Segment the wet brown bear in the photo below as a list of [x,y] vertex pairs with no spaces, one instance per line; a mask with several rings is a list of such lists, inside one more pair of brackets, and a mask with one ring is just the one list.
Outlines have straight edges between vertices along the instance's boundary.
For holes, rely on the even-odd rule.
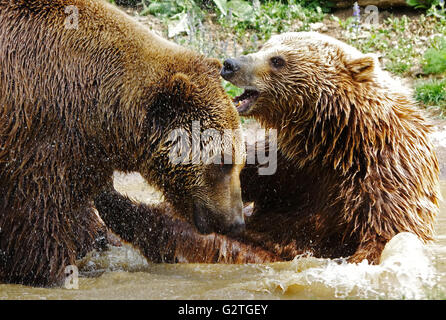
[[[176,230],[187,229],[171,222],[162,224],[168,230],[166,240],[161,242],[146,238],[146,243],[138,243],[139,248],[150,249],[149,258],[160,252],[169,252],[167,261],[174,262],[176,256],[189,257],[189,262],[234,262],[227,248],[234,243],[236,248],[242,243],[249,259],[239,259],[235,262],[253,262],[253,256],[263,261],[288,260],[301,253],[309,252],[318,257],[349,257],[349,262],[359,262],[365,259],[372,263],[378,263],[383,247],[395,234],[405,231],[412,232],[425,241],[432,239],[434,218],[438,212],[439,186],[437,160],[428,137],[429,127],[407,92],[379,68],[374,58],[328,36],[304,32],[286,34],[272,37],[259,52],[235,59],[226,60],[221,73],[224,78],[245,89],[245,93],[236,99],[239,112],[245,116],[253,117],[265,127],[276,129],[278,134],[278,155],[277,172],[272,175],[258,175],[256,165],[246,166],[241,173],[243,200],[255,202],[254,212],[247,222],[246,232],[242,236],[232,239],[223,236],[215,243],[196,233],[191,232],[180,240],[189,242],[186,248],[177,242]],[[130,215],[124,224],[128,224],[132,217],[137,220],[145,214]],[[191,254],[194,247],[199,249],[199,254]]]
[[[0,0],[0,164],[0,281],[44,286],[59,283],[63,278],[65,268],[93,247],[96,239],[103,237],[104,226],[95,213],[92,200],[111,179],[113,171],[138,171],[153,185],[157,186],[176,209],[190,222],[194,221],[200,231],[234,232],[243,228],[243,220],[239,176],[242,165],[234,165],[227,168],[199,163],[174,166],[168,158],[172,141],[168,140],[170,130],[181,128],[189,132],[193,121],[201,121],[201,129],[239,129],[239,120],[236,110],[222,89],[218,72],[221,64],[159,38],[104,1],[76,0],[69,1],[55,0],[30,1],[20,0]],[[233,152],[238,152],[240,140],[235,138]]]
[[[379,68],[378,62],[371,56],[362,54],[354,48],[333,38],[312,32],[282,34],[271,38],[258,53],[226,61],[221,76],[246,90],[237,100],[239,113],[257,119],[264,127],[277,129],[279,156],[277,177],[253,176],[241,179],[246,200],[254,201],[256,209],[248,228],[250,234],[265,233],[261,241],[274,252],[287,259],[304,251],[312,252],[315,256],[330,257],[349,257],[350,262],[359,262],[364,259],[377,264],[384,245],[397,233],[405,231],[412,232],[425,241],[432,239],[434,218],[438,212],[439,188],[439,170],[436,156],[428,137],[429,130],[422,114],[412,101],[408,93]],[[253,237],[253,242],[257,243],[257,237]]]

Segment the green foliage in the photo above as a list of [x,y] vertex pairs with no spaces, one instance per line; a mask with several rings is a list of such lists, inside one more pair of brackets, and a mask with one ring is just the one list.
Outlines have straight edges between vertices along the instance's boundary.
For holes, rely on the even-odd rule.
[[218,9],[221,13],[221,14],[226,15],[227,13],[227,0],[213,0]]
[[[320,0],[308,0],[268,1],[224,0],[212,0],[216,10],[220,24],[227,28],[232,29],[240,35],[247,30],[253,30],[258,32],[262,35],[262,39],[268,39],[271,33],[276,33],[288,31],[292,21],[297,19],[303,22],[303,29],[308,29],[308,23],[321,21],[324,15],[324,11],[318,5]],[[173,19],[177,18],[179,13],[191,13],[193,10],[193,16],[204,16],[202,9],[206,1],[192,0],[179,0],[175,1],[167,0],[155,0],[153,1],[143,0],[144,10],[139,14],[143,15],[150,14],[160,17]],[[330,2],[325,2],[326,7]],[[325,7],[326,12],[329,8]]]
[[428,16],[433,16],[437,18],[438,18],[444,22],[446,22],[445,0],[406,0],[406,1],[409,5],[414,7],[418,9],[426,9],[427,15]]
[[188,12],[202,15],[201,10],[194,0],[178,0],[174,1],[168,0],[157,0],[151,1],[143,0],[144,10],[139,14],[144,15],[150,14],[152,15],[164,18],[171,18],[175,19],[177,16],[179,14]]
[[411,71],[413,67],[419,65],[420,57],[420,51],[415,44],[414,37],[408,30],[410,23],[409,19],[405,15],[400,18],[391,16],[383,21],[379,26],[370,26],[368,36],[358,38],[354,37],[345,40],[350,44],[357,48],[364,53],[379,53],[382,57],[382,62],[386,70],[394,74],[401,76],[411,76]]
[[435,47],[429,48],[425,53],[423,59],[423,71],[427,74],[440,74],[446,72],[446,38],[440,38],[437,42]]
[[[166,36],[179,44],[190,47],[203,54],[220,58],[230,55],[245,54],[258,50],[258,45],[269,39],[273,33],[281,33],[291,30],[296,31],[309,30],[310,23],[322,21],[325,15],[322,9],[315,4],[319,4],[319,0],[290,0],[286,1],[258,0],[179,0],[175,1],[167,0],[142,0],[143,9],[140,15],[150,14],[159,17],[165,25]],[[312,1],[316,8],[310,9],[302,6],[302,3],[308,3]]]
[[243,89],[240,88],[235,86],[229,82],[222,80],[222,83],[225,90],[228,94],[230,96],[233,98],[242,94],[243,93]]
[[408,5],[413,7],[417,9],[428,9],[432,7],[433,5],[437,5],[438,4],[438,0],[406,0],[406,2]]
[[235,31],[238,35],[243,36],[248,29],[257,33],[259,40],[266,40],[274,33],[287,32],[296,21],[302,22],[298,29],[303,30],[307,30],[310,23],[322,21],[324,15],[323,10],[319,7],[309,9],[302,6],[303,1],[295,0],[288,0],[286,3],[282,1],[266,1],[262,3],[258,2],[256,6],[254,1],[252,3],[242,0],[218,0],[219,4],[218,7],[221,7],[219,20],[220,24],[227,28]]
[[340,27],[345,30],[350,30],[353,24],[355,19],[353,16],[348,18],[344,20],[339,18],[335,16],[332,16],[332,19],[337,22],[338,22]]
[[[213,0],[222,15],[226,16],[231,13],[236,17],[245,20],[249,19],[252,14],[254,13],[254,9],[253,5],[246,1],[242,0]],[[259,4],[260,6],[260,1]]]
[[408,75],[412,66],[416,63],[417,55],[413,47],[412,40],[404,38],[400,38],[397,42],[397,44],[389,47],[385,57],[389,60],[385,65],[386,69],[391,72],[395,74],[402,75]]
[[222,14],[226,15],[229,7],[239,4],[246,8],[248,4],[249,6],[254,7],[260,5],[267,5],[268,3],[272,3],[276,2],[286,6],[288,5],[299,4],[303,7],[314,10],[318,7],[322,8],[324,12],[328,12],[334,7],[334,3],[328,0],[301,0],[297,1],[293,0],[254,0],[250,1],[242,0],[244,1],[238,0],[212,0],[215,5]]
[[415,96],[417,100],[429,106],[435,106],[439,107],[442,111],[446,111],[446,79],[438,80],[434,79],[430,80],[421,82],[416,86],[415,91]]

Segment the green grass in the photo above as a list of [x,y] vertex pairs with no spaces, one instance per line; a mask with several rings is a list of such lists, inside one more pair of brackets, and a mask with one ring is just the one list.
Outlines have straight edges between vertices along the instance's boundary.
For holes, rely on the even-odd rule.
[[438,79],[431,79],[433,80],[422,81],[416,85],[415,92],[415,96],[418,101],[421,102],[427,106],[434,106],[439,108],[443,113],[446,112],[446,79],[436,80]]
[[387,48],[387,52],[386,57],[388,61],[385,66],[387,70],[394,74],[401,75],[408,75],[412,67],[416,62],[418,60],[418,56],[414,49],[410,39],[400,38],[395,46]]
[[[414,36],[408,36],[408,30],[409,21],[406,16],[399,18],[391,16],[382,22],[380,26],[376,27],[372,25],[369,30],[369,35],[366,37],[352,37],[345,40],[350,44],[359,50],[365,53],[381,53],[383,60],[383,64],[386,70],[394,74],[401,76],[409,76],[412,67],[418,64],[420,57],[414,46]],[[340,22],[340,25],[347,30],[352,26],[346,22]]]
[[427,74],[440,74],[446,72],[446,36],[445,38],[441,38],[436,42],[436,47],[430,48],[425,52],[423,62],[423,71]]

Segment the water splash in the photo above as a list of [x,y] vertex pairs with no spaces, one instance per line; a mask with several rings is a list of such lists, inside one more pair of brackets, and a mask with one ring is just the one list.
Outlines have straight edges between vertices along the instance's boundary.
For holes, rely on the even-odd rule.
[[[146,283],[150,277],[163,277],[163,287],[172,292],[163,292],[158,287],[157,294],[165,298],[182,297],[181,293],[185,288],[181,289],[180,279],[187,283],[188,297],[229,299],[235,296],[242,297],[280,299],[428,299],[438,281],[438,275],[433,265],[431,251],[412,233],[400,233],[386,245],[379,265],[370,265],[367,261],[357,264],[347,263],[345,259],[323,259],[310,256],[298,256],[293,261],[267,264],[233,265],[187,264],[166,265],[158,264],[149,264],[135,251],[129,246],[114,248],[106,253],[96,253],[87,257],[81,269],[84,275],[94,271],[108,274],[119,271],[130,272]],[[203,288],[204,280],[208,284]],[[174,293],[173,287],[179,290]],[[136,284],[128,283],[129,287]]]
[[429,290],[433,288],[438,281],[438,277],[433,266],[430,252],[416,236],[410,233],[400,233],[387,244],[383,252],[380,265],[370,265],[367,261],[357,264],[351,264],[343,260],[320,259],[312,257],[296,257],[289,267],[283,268],[279,264],[273,265],[263,272],[262,289],[272,292],[277,290],[290,297],[311,297],[321,299],[425,299]]

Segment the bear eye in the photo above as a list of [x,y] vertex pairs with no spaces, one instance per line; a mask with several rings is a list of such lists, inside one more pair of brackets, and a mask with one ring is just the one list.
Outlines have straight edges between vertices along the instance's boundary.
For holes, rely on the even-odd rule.
[[283,67],[285,65],[285,61],[282,57],[276,56],[270,59],[271,64],[275,69],[279,69]]

